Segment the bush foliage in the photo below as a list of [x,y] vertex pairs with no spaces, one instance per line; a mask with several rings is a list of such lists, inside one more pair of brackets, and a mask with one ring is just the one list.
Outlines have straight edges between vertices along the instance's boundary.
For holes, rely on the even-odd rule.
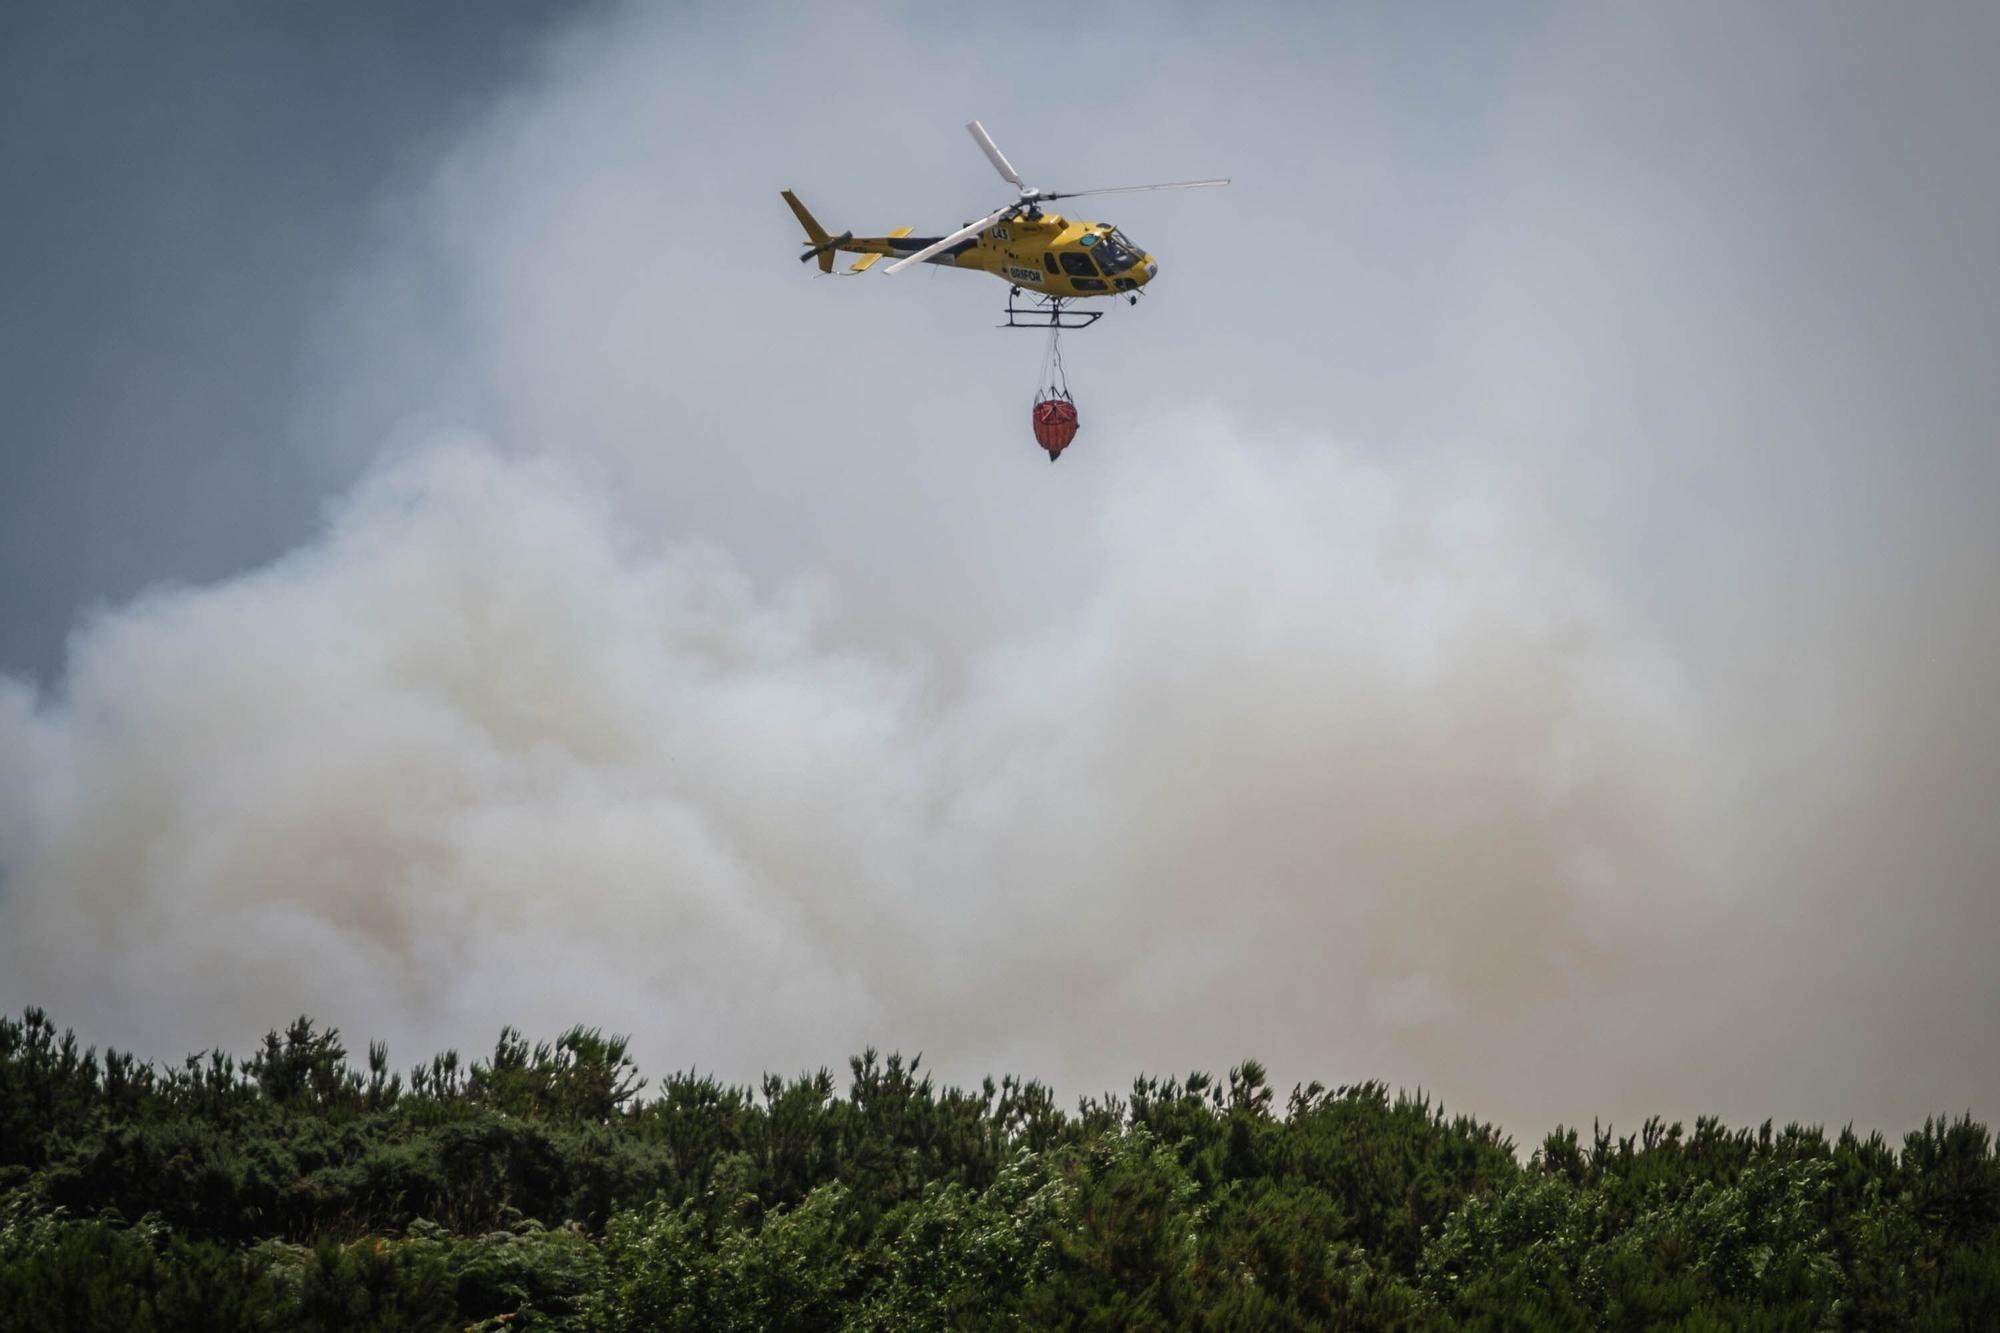
[[510,1028],[484,1061],[446,1054],[401,1075],[378,1044],[353,1064],[338,1034],[300,1018],[244,1060],[208,1052],[169,1069],[85,1048],[34,1009],[0,1021],[0,1327],[11,1329],[688,1329],[1971,1329],[2000,1327],[2000,1171],[1987,1130],[1967,1117],[1933,1119],[1894,1146],[1879,1135],[1647,1122],[1635,1136],[1557,1129],[1525,1161],[1495,1128],[1377,1084],[1297,1088],[1279,1107],[1262,1068],[1249,1060],[1223,1078],[1139,1079],[1130,1094],[1060,1108],[1046,1086],[1010,1078],[972,1090],[936,1087],[915,1061],[869,1051],[851,1060],[844,1090],[828,1071],[741,1088],[682,1073],[648,1095],[621,1039],[579,1028],[533,1046]]

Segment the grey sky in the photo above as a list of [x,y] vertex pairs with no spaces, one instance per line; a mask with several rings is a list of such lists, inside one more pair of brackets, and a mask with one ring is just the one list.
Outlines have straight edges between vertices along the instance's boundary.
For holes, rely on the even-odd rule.
[[[28,428],[8,438],[33,486],[8,491],[6,642],[20,682],[0,692],[0,908],[15,944],[0,993],[156,1053],[248,1037],[300,1009],[394,1040],[401,1059],[515,1023],[631,1029],[651,1062],[750,1073],[832,1060],[863,1042],[923,1049],[956,1076],[1014,1067],[1087,1091],[1136,1073],[1267,1057],[1283,1077],[1420,1082],[1517,1130],[1656,1111],[1903,1124],[1932,1110],[1995,1108],[1996,711],[1994,340],[2000,174],[1984,149],[1998,22],[1976,9],[1815,6],[1242,8],[1111,6],[1082,11],[1052,40],[996,13],[935,24],[928,11],[638,7],[501,38],[366,28],[339,35],[405,73],[382,98],[310,99],[284,55],[328,47],[283,27],[187,60],[253,70],[260,124],[320,128],[341,207],[290,194],[278,138],[258,137],[220,194],[110,163],[29,211],[52,274],[130,273],[89,302],[39,277],[36,328],[7,312],[6,344],[90,349],[25,378]],[[823,281],[797,264],[789,185],[833,228],[949,227],[1006,197],[960,125],[975,115],[1045,188],[1231,174],[1228,191],[1115,198],[1099,209],[1162,259],[1155,292],[1067,343],[1084,429],[1058,468],[1040,462],[1024,420],[1039,341],[989,328],[1005,289],[973,274]],[[223,238],[150,259],[130,239],[233,198],[289,200],[276,216],[228,208]],[[212,161],[217,112],[165,123],[163,156]],[[137,115],[114,80],[86,104],[111,127]],[[102,600],[59,673],[55,630]],[[427,83],[412,50],[458,53]],[[111,237],[74,225],[117,201]],[[208,585],[129,600],[150,580]]]

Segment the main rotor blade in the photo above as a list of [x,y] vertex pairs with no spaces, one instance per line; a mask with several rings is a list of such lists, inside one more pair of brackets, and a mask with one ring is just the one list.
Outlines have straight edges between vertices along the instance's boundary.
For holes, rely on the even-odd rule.
[[966,128],[979,144],[985,154],[1002,177],[1023,191],[1028,190],[1021,177],[1011,165],[979,122],[976,120],[967,124]]
[[888,266],[882,271],[886,274],[894,274],[914,264],[920,263],[968,238],[973,236],[1012,211],[1017,205],[1008,205],[975,222],[971,223]]
[[1179,182],[1099,188],[1074,191],[1041,193],[1038,198],[1043,201],[1091,195],[1218,186],[1223,186],[1231,183],[1230,177]]

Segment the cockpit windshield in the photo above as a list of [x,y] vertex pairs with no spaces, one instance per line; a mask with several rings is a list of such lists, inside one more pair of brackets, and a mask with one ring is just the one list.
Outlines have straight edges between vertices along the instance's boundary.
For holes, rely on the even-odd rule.
[[1113,230],[1102,235],[1094,249],[1095,256],[1102,270],[1108,275],[1120,273],[1137,263],[1143,252],[1119,231]]

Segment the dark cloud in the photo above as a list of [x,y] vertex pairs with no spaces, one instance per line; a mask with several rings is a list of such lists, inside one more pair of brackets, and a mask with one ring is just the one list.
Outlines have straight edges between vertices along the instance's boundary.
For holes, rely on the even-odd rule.
[[375,235],[380,191],[402,173],[423,170],[436,146],[528,66],[552,21],[576,7],[516,0],[482,5],[12,5],[0,17],[0,178],[8,183],[0,236],[8,276],[0,313],[0,387],[8,422],[0,441],[0,569],[0,665],[49,675],[79,603],[122,599],[158,578],[208,578],[274,554],[308,527],[326,479],[286,438],[302,344],[333,284]]

